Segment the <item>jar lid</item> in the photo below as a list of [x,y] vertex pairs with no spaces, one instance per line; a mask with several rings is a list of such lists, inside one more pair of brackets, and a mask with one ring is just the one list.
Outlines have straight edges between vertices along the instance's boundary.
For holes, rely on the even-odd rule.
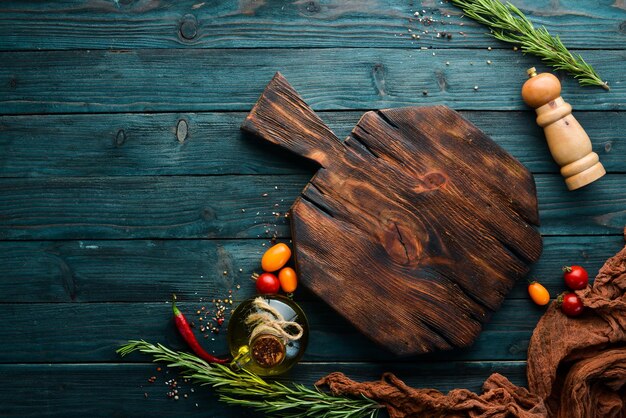
[[258,366],[265,368],[269,368],[277,366],[284,360],[286,351],[285,345],[277,336],[269,334],[261,334],[254,338],[254,339],[251,343],[251,355]]

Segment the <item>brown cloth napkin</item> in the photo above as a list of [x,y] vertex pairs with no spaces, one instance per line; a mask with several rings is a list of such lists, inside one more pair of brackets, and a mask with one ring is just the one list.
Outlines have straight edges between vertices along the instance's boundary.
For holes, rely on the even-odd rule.
[[341,373],[332,373],[318,381],[316,385],[326,385],[333,394],[358,396],[362,394],[386,406],[391,418],[414,417],[486,417],[493,418],[516,417],[530,418],[547,417],[570,418],[626,418],[626,247],[604,264],[591,287],[577,292],[586,307],[582,317],[569,318],[553,303],[542,317],[533,333],[528,350],[527,374],[529,389],[515,386],[505,377],[497,373],[490,376],[483,384],[483,393],[479,395],[465,389],[456,389],[444,394],[436,390],[410,388],[392,374],[384,374],[380,381],[359,383],[351,380]]
[[557,306],[553,303],[538,324],[529,343],[527,373],[530,392],[544,400],[549,416],[563,418],[604,417],[626,417],[626,247],[616,255],[608,260],[600,270],[592,287],[576,292],[583,301],[586,311],[580,318],[570,318],[561,313]]

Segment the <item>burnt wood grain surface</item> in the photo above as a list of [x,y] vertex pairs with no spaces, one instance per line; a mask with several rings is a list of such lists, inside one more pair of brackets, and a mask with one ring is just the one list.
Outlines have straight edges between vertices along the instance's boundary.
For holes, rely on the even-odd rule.
[[542,242],[536,227],[539,223],[534,180],[529,171],[477,128],[455,112],[443,106],[389,109],[365,113],[345,141],[341,142],[303,100],[281,74],[277,72],[242,125],[243,129],[317,163],[321,166],[290,210],[297,268],[302,282],[371,339],[398,355],[409,355],[469,346],[518,278],[524,276],[541,254]]

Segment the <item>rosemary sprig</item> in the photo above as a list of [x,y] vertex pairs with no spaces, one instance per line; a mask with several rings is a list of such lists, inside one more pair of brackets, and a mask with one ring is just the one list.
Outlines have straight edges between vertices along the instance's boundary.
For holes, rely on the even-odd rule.
[[142,340],[130,341],[116,352],[124,356],[136,351],[151,355],[154,362],[164,362],[168,366],[182,369],[184,377],[192,379],[199,384],[211,386],[220,394],[219,400],[228,404],[249,407],[261,412],[274,416],[290,418],[316,417],[333,418],[375,418],[382,406],[367,397],[355,398],[333,396],[316,388],[311,388],[298,384],[287,386],[278,382],[268,382],[257,375],[245,370],[236,372],[223,365],[217,364],[210,364],[195,356],[187,353],[174,351],[160,344],[155,345]]
[[528,18],[516,7],[509,2],[505,4],[498,0],[451,0],[452,3],[462,9],[465,15],[490,28],[492,35],[499,40],[520,46],[523,52],[538,56],[547,64],[559,70],[563,70],[574,76],[582,86],[594,85],[599,86],[609,91],[608,83],[603,81],[591,66],[579,54],[573,55],[563,44],[558,36],[551,36],[544,26],[535,28]]

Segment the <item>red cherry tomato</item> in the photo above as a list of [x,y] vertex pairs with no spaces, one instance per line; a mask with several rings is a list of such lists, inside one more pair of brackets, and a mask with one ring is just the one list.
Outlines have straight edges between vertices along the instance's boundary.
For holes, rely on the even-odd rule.
[[561,308],[562,312],[571,317],[578,316],[583,312],[584,308],[583,304],[580,298],[574,293],[570,292],[563,295],[562,296]]
[[258,293],[263,294],[275,294],[279,292],[280,286],[280,282],[278,278],[274,274],[265,272],[267,273],[263,273],[256,278],[256,289]]
[[564,274],[563,276],[566,284],[569,288],[573,290],[577,290],[584,289],[588,284],[588,274],[586,270],[580,266],[575,265],[571,266],[564,266],[562,270]]

